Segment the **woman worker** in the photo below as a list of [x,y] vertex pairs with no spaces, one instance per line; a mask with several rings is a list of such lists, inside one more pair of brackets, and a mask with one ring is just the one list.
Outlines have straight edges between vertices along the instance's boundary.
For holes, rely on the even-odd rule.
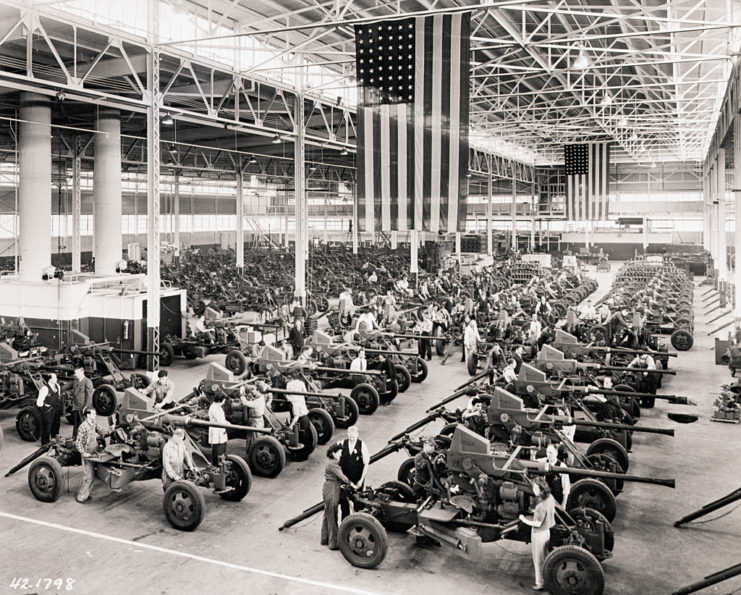
[[340,502],[340,489],[342,484],[352,484],[341,470],[339,462],[342,450],[342,443],[331,445],[327,450],[328,463],[325,469],[325,481],[323,487],[324,512],[321,530],[321,545],[328,545],[330,550],[338,550],[337,536],[338,530],[338,509]]
[[519,520],[532,528],[531,532],[532,552],[535,575],[535,585],[531,588],[536,591],[545,591],[543,572],[547,551],[547,547],[550,537],[550,530],[555,524],[555,513],[556,503],[545,481],[539,478],[533,482],[533,491],[537,501],[533,517],[528,518],[521,514]]

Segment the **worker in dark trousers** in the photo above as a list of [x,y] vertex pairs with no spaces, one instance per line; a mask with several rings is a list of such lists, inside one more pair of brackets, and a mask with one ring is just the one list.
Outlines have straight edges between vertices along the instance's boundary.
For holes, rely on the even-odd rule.
[[72,389],[73,395],[73,438],[77,438],[78,429],[84,420],[84,416],[83,412],[85,408],[92,407],[92,397],[94,390],[92,381],[85,376],[85,371],[83,366],[76,366],[74,370],[74,377]]
[[337,511],[340,501],[342,485],[351,483],[342,471],[339,462],[342,449],[341,444],[332,444],[327,451],[328,462],[325,471],[325,480],[322,491],[324,504],[324,513],[322,521],[320,544],[328,546],[330,550],[338,550],[337,536],[338,532],[338,524]]
[[45,445],[49,443],[51,438],[59,434],[62,409],[61,390],[57,382],[57,374],[51,373],[47,382],[39,391],[36,404],[40,411],[41,415],[41,444]]
[[[359,438],[359,431],[357,426],[351,426],[348,430],[346,439],[338,443],[341,447],[340,466],[342,471],[348,478],[355,488],[362,489],[370,462],[370,455],[367,447]],[[343,498],[340,503],[342,512],[342,520],[350,514],[349,500]]]

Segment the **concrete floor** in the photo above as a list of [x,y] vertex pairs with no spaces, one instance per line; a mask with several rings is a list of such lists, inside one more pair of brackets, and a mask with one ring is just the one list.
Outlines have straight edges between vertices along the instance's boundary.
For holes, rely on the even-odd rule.
[[[200,593],[223,592],[283,593],[325,593],[336,591],[391,593],[448,593],[458,589],[467,593],[529,593],[533,578],[528,546],[513,541],[486,545],[486,560],[480,567],[439,549],[420,549],[410,536],[389,534],[390,553],[378,569],[366,571],[351,567],[342,556],[319,545],[320,515],[282,532],[277,531],[282,522],[320,500],[325,455],[322,447],[305,463],[290,463],[277,479],[255,478],[251,492],[241,503],[227,503],[206,492],[207,516],[194,534],[175,531],[165,520],[161,505],[162,486],[156,481],[133,485],[118,494],[96,484],[93,502],[83,506],[73,500],[80,475],[74,468],[69,474],[69,488],[54,505],[37,502],[28,490],[25,470],[0,481],[0,592],[48,592],[37,579],[73,579],[72,593]],[[662,391],[695,397],[700,421],[691,425],[677,425],[666,418],[666,411],[686,409],[659,401],[655,410],[645,410],[640,424],[676,428],[676,438],[635,433],[630,473],[677,478],[677,490],[630,483],[618,500],[615,557],[604,564],[607,594],[664,593],[741,561],[741,514],[736,513],[705,525],[679,530],[672,527],[673,520],[739,487],[741,466],[738,449],[741,426],[709,422],[717,386],[729,380],[728,368],[715,366],[707,323],[716,313],[705,316],[696,305],[695,347],[672,361],[679,375],[667,378]],[[371,416],[360,416],[361,435],[373,452],[384,446],[389,437],[423,416],[423,411],[469,378],[463,366],[453,358],[443,368],[435,356],[429,378]],[[17,439],[13,428],[14,412],[0,412],[0,423],[5,431],[5,445],[0,454],[0,475],[32,451],[32,446]],[[204,376],[207,364],[179,361],[170,371],[179,393],[185,394]],[[395,454],[373,465],[367,478],[372,486],[394,478],[405,454]],[[741,577],[708,592],[728,593],[741,588]],[[611,275],[591,273],[601,281],[597,297],[609,288]],[[26,591],[12,587],[14,578],[28,579]],[[706,289],[697,286],[694,303],[699,304]]]

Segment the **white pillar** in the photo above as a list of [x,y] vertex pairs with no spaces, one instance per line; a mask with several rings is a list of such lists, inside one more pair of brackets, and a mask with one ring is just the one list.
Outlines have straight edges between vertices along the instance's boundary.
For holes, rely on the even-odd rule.
[[702,178],[703,213],[703,246],[704,250],[709,251],[710,249],[710,221],[709,198],[709,192],[708,173],[703,165]]
[[461,233],[456,231],[455,236],[455,251],[457,256],[460,257],[461,251]]
[[710,168],[708,181],[709,193],[709,229],[710,233],[709,238],[709,249],[714,261],[714,268],[717,268],[718,264],[717,259],[717,231],[716,208],[715,201],[717,200],[716,185],[717,179],[715,171],[715,163]]
[[81,230],[80,226],[81,212],[81,149],[79,137],[75,138],[75,152],[73,161],[72,180],[72,238],[71,245],[72,267],[72,272],[77,273],[81,272]]
[[395,251],[398,247],[398,231],[394,230],[393,229],[390,233],[390,239],[391,249]]
[[728,280],[727,254],[726,219],[726,179],[725,156],[725,149],[721,148],[718,152],[716,168],[717,172],[718,228],[717,232],[718,244],[718,261],[719,278],[724,282]]
[[236,250],[236,267],[240,270],[244,268],[244,195],[243,191],[244,175],[240,168],[236,173],[236,234],[235,238]]
[[121,178],[120,116],[118,111],[99,107],[94,144],[95,153],[93,179],[95,247],[95,274],[112,274],[116,272],[116,266],[122,256],[122,243],[121,220],[122,213]]
[[324,223],[323,238],[323,242],[325,245],[328,244],[329,235],[328,232],[328,196],[329,195],[325,194],[324,203]]
[[488,188],[488,198],[486,208],[486,223],[487,245],[487,254],[492,257],[493,253],[493,240],[492,217],[493,185],[493,168],[492,161],[493,157],[489,155],[488,163],[489,165]]
[[180,204],[179,181],[179,172],[176,172],[174,177],[173,206],[173,223],[174,233],[175,255],[179,256],[181,247],[180,240]]
[[531,252],[535,252],[535,214],[537,206],[537,201],[535,181],[531,186],[532,189],[531,194],[531,211],[530,234],[530,246]]
[[649,230],[649,219],[646,217],[644,217],[642,240],[644,253],[646,251],[649,245],[649,236],[648,238]]
[[410,230],[410,272],[414,274],[418,273],[418,248],[419,244],[418,231],[416,230]]
[[513,171],[512,180],[512,195],[511,212],[512,226],[511,247],[513,251],[516,251],[518,246],[517,241],[517,221],[516,200],[517,194],[516,179]]
[[590,248],[590,223],[592,223],[588,220],[585,220],[585,246],[588,251]]
[[295,179],[294,178],[295,209],[295,294],[303,304],[306,294],[306,265],[307,241],[305,224],[307,217],[305,185],[304,136],[304,103],[303,96],[299,91],[295,104],[295,115],[294,119],[296,135],[294,145]]
[[353,186],[353,204],[352,227],[352,251],[354,255],[358,253],[359,236],[358,225],[357,202],[357,182]]
[[20,261],[19,266],[19,277],[25,281],[41,281],[44,268],[50,266],[51,260],[51,110],[48,97],[32,93],[20,93],[19,156],[19,180],[18,201],[19,235],[18,241]]
[[734,240],[735,250],[734,279],[735,301],[735,311],[734,315],[737,329],[741,323],[741,182],[741,119],[736,115],[734,119],[734,177],[736,181],[734,184],[735,214],[735,227]]

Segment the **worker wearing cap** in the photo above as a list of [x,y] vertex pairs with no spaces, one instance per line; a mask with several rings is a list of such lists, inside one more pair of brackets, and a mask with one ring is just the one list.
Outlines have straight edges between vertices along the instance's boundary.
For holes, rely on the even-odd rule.
[[95,476],[95,462],[89,458],[94,457],[98,450],[98,436],[108,436],[112,431],[100,428],[96,423],[96,410],[91,406],[84,409],[85,419],[78,429],[75,445],[78,451],[81,455],[81,459],[83,474],[83,478],[77,493],[76,498],[77,502],[84,503],[92,499],[90,495]]
[[[226,429],[217,427],[209,427],[209,435],[208,439],[211,450],[211,461],[214,466],[220,466],[227,451],[227,442],[228,438]],[[223,407],[226,396],[223,391],[218,390],[215,395],[208,411],[209,421],[213,423],[226,424],[227,422]]]
[[72,388],[73,400],[72,410],[73,422],[73,438],[76,438],[80,427],[84,420],[84,412],[86,408],[92,407],[92,398],[94,390],[93,385],[91,380],[85,376],[85,371],[83,366],[76,366],[74,370],[74,376]]

